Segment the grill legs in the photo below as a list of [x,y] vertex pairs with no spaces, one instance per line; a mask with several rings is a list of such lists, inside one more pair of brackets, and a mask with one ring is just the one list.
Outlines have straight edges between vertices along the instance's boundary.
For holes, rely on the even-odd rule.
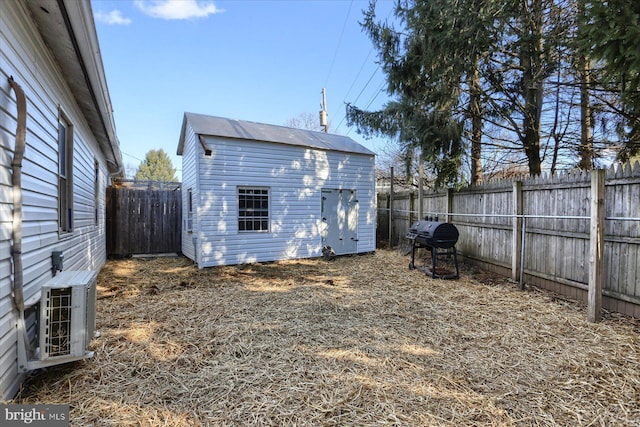
[[[421,245],[414,240],[411,250],[411,260],[409,264],[409,269],[412,270],[418,268],[433,278],[452,279],[459,279],[459,270],[455,246],[448,250],[438,250],[438,248],[434,248],[429,246]],[[431,266],[416,267],[415,262],[415,256],[416,248],[425,248],[431,252]],[[455,269],[455,273],[437,267],[438,259],[440,257],[446,257],[452,255]]]
[[[431,273],[432,278],[455,279],[459,279],[459,271],[457,259],[457,253],[454,245],[450,250],[439,252],[437,248],[432,248],[431,251],[432,264]],[[443,270],[438,270],[437,263],[438,257],[444,257],[449,255],[453,255],[453,259],[455,268],[455,273]]]

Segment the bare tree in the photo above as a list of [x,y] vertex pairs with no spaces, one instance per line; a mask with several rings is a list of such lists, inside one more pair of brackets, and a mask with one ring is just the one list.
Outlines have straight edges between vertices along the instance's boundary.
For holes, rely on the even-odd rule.
[[308,112],[304,112],[285,121],[284,125],[288,127],[310,130],[321,130],[318,114]]

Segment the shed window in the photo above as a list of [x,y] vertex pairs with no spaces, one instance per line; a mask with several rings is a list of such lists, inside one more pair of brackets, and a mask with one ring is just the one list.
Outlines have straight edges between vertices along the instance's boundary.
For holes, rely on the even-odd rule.
[[238,187],[238,230],[242,232],[269,232],[270,215],[269,188],[256,188]]
[[193,193],[191,188],[190,187],[187,191],[187,218],[185,224],[185,229],[188,233],[193,231]]

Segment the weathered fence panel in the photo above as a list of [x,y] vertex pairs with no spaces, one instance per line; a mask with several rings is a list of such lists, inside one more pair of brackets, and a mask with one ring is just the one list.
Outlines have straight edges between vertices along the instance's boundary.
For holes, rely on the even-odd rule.
[[[514,268],[522,268],[524,281],[586,302],[589,279],[591,174],[576,172],[553,177],[528,178],[515,187],[513,180],[498,181],[454,191],[427,192],[423,194],[423,215],[438,215],[441,220],[449,219],[459,229],[460,235],[456,248],[467,259],[493,271],[515,278]],[[605,223],[603,281],[603,308],[640,317],[640,163],[609,169],[605,177]],[[391,214],[394,226],[394,245],[405,234],[419,211],[417,194],[402,193],[395,195]],[[514,219],[522,222],[524,231],[521,249],[514,242]],[[520,197],[521,215],[515,213],[516,197]],[[411,200],[415,201],[413,209],[408,209]],[[387,197],[380,193],[379,200]]]
[[107,254],[118,256],[126,256],[138,254],[181,253],[181,193],[179,189],[159,190],[109,187],[107,191]]
[[460,232],[460,238],[457,247],[460,252],[480,262],[489,262],[507,269],[511,267],[511,252],[512,226],[510,217],[500,215],[506,215],[512,206],[511,198],[512,188],[511,182],[500,182],[498,183],[490,183],[482,187],[472,187],[453,193],[451,211],[449,220],[455,223]]

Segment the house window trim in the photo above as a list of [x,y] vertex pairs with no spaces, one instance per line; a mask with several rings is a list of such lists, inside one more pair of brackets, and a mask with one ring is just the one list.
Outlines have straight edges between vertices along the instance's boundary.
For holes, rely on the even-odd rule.
[[[272,205],[271,198],[271,188],[263,186],[238,186],[236,190],[237,202],[237,221],[238,233],[243,234],[250,234],[254,233],[258,234],[263,233],[271,233],[271,218],[272,214],[271,209]],[[240,205],[241,194],[241,190],[266,191],[267,203],[267,214],[266,218],[267,224],[267,228],[265,229],[253,230],[255,229],[247,230],[246,228],[247,216],[242,217],[241,214],[242,209]],[[241,222],[245,220],[245,229],[242,229]],[[252,221],[256,221],[257,216],[251,216]],[[266,217],[260,217],[259,221],[264,221]]]
[[[58,201],[58,232],[60,236],[68,236],[72,234],[74,230],[74,206],[73,177],[74,163],[73,159],[74,143],[74,126],[68,115],[59,107],[58,124],[58,135],[57,139],[58,147],[57,195]],[[62,128],[65,128],[64,142],[64,146],[61,146],[61,136]]]

